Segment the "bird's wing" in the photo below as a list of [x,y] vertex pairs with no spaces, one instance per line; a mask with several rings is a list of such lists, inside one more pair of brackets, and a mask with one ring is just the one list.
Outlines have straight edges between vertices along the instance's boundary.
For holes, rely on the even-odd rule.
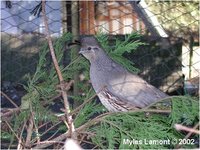
[[159,100],[160,99],[167,97],[167,95],[158,89],[153,86],[149,84],[144,80],[138,76],[130,73],[129,72],[121,73],[117,72],[119,73],[114,75],[116,76],[111,78],[108,81],[108,90],[115,95],[120,98],[126,100],[130,102],[136,106],[141,108],[145,107],[154,102]]
[[115,95],[113,95],[113,93],[109,91],[107,87],[104,87],[102,91],[98,93],[98,97],[99,97],[103,105],[110,111],[116,112],[117,111],[126,111],[140,109],[137,107],[132,103],[131,102],[120,98]]

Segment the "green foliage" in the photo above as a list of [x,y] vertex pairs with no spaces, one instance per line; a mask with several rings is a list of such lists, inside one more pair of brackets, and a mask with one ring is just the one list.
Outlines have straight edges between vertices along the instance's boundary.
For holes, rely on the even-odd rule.
[[[95,102],[91,102],[86,105],[85,106],[82,110],[81,108],[81,111],[79,111],[74,121],[76,127],[78,127],[89,121],[91,117],[92,117],[103,112],[102,109],[103,111],[103,106],[100,104],[96,104]],[[95,107],[95,112],[94,110]]]
[[116,39],[116,45],[114,50],[113,51],[114,54],[121,55],[125,53],[125,52],[129,53],[135,50],[137,50],[135,49],[142,45],[146,45],[144,43],[140,42],[138,41],[140,40],[135,40],[141,36],[136,32],[134,32],[130,34],[125,36],[125,40],[123,41]]
[[[56,122],[58,121],[57,117],[48,109],[48,105],[52,104],[51,103],[50,99],[55,96],[59,94],[57,91],[57,86],[59,83],[58,78],[49,53],[48,45],[46,42],[43,47],[41,49],[39,53],[39,58],[36,70],[33,76],[27,74],[26,77],[28,81],[26,86],[24,85],[25,90],[26,88],[27,94],[22,97],[22,101],[20,107],[22,111],[14,118],[13,117],[13,122],[11,122],[11,126],[17,134],[20,130],[24,122],[28,121],[28,120],[34,111],[34,120],[35,124],[34,124],[37,128],[41,122],[45,122],[49,121]],[[66,43],[71,41],[72,35],[69,33],[65,33],[61,38],[54,40],[54,47],[56,56],[61,68],[61,71],[64,71],[64,67],[62,65],[63,56],[63,52],[64,46]],[[15,134],[11,133],[12,136],[11,143],[13,142],[14,135]],[[48,104],[46,108],[44,104]]]
[[109,39],[108,35],[104,34],[106,33],[100,32],[94,37],[96,37],[98,41],[101,45],[103,49],[107,51],[109,54],[112,50],[112,49],[110,45],[109,44]]
[[[171,143],[166,145],[160,144],[146,144],[144,140],[167,140],[172,141],[175,139],[183,139],[185,135],[183,133],[179,132],[174,129],[174,124],[178,123],[189,126],[193,126],[198,122],[199,118],[198,114],[199,110],[197,100],[191,97],[176,97],[171,100],[171,114],[155,113],[151,113],[148,116],[142,109],[138,112],[121,113],[105,114],[105,108],[101,104],[94,102],[89,102],[74,115],[75,128],[84,127],[84,132],[92,134],[85,140],[97,148],[102,149],[165,149],[174,148],[175,144]],[[38,64],[34,76],[27,75],[28,83],[26,87],[27,93],[22,99],[21,111],[17,116],[13,118],[11,125],[15,132],[18,133],[23,125],[24,122],[28,120],[32,112],[34,112],[35,126],[38,127],[41,122],[46,122],[51,121],[53,124],[59,121],[47,107],[52,103],[51,99],[57,95],[57,86],[59,83],[56,72],[52,63],[47,44],[44,44],[43,48],[40,51]],[[71,63],[66,66],[63,66],[63,46],[67,43],[71,41],[72,36],[70,33],[66,33],[60,38],[54,41],[55,52],[65,81],[73,80],[74,73],[78,71],[84,74],[85,79],[77,84],[82,95],[68,95],[75,100],[85,101],[92,97],[95,94],[88,81],[89,79],[89,64],[87,60],[80,56],[74,58],[70,52]],[[139,35],[133,33],[126,36],[124,41],[116,39],[114,44],[110,45],[107,35],[100,33],[97,38],[101,45],[114,60],[123,63],[124,66],[134,72],[136,71],[131,62],[122,56],[125,53],[129,53],[135,50],[139,46],[145,44],[138,41]],[[14,133],[2,132],[5,140],[9,138],[11,143],[14,141]],[[65,133],[67,129],[65,125],[61,124],[58,128],[59,132]],[[127,143],[127,140],[143,141],[140,143],[135,143],[131,144]],[[196,147],[195,145],[184,145],[183,148],[189,148]],[[39,131],[39,135],[43,133]],[[36,134],[34,129],[33,134]]]
[[96,37],[103,49],[105,49],[108,54],[113,60],[122,65],[130,71],[130,72],[137,73],[139,72],[139,69],[135,68],[133,62],[122,56],[124,55],[124,54],[133,52],[135,50],[140,46],[145,45],[145,43],[139,41],[138,39],[140,36],[137,32],[133,32],[132,34],[126,35],[124,40],[121,40],[116,38],[114,43],[111,44],[113,45],[109,45],[108,35],[104,34],[105,33],[100,33],[96,35]]
[[[170,115],[162,114],[158,114],[152,113],[148,116],[143,112],[118,113],[112,115],[108,115],[108,116],[102,119],[98,125],[88,129],[91,133],[92,132],[96,134],[91,138],[92,142],[96,144],[101,149],[116,149],[114,148],[121,149],[165,149],[173,148],[177,145],[173,143],[174,140],[183,139],[185,135],[179,132],[174,129],[174,124],[177,123],[185,124],[187,121],[187,125],[193,126],[194,124],[198,123],[199,118],[198,117],[199,110],[198,105],[198,101],[192,98],[182,97],[177,98],[172,98],[172,111]],[[171,142],[164,144],[151,144],[148,142],[152,140],[162,141],[167,140]],[[188,144],[182,146],[185,148],[191,148],[196,146]],[[135,141],[135,143],[131,144],[127,141]],[[184,119],[184,121],[180,120]],[[138,143],[136,142],[141,141]]]
[[[15,118],[13,122],[13,129],[15,132],[16,133],[20,132],[19,131],[19,127],[22,126],[23,126],[23,121],[28,120],[28,112],[26,111],[21,112],[19,115],[15,115],[14,118]],[[10,134],[10,145],[14,142],[15,138],[14,140],[14,135],[12,132],[8,134]]]
[[193,123],[198,121],[199,119],[198,113],[199,111],[199,102],[197,98],[193,98],[189,96],[185,96],[183,97],[173,98],[172,109],[171,117],[170,115],[172,125],[174,125],[176,123],[180,123],[187,126],[189,125],[193,125]]

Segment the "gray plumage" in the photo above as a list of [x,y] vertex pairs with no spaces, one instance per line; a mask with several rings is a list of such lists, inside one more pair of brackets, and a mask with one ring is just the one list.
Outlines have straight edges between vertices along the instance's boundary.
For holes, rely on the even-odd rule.
[[148,83],[137,75],[133,74],[128,71],[122,66],[111,59],[101,47],[94,37],[83,37],[81,40],[81,48],[80,53],[87,58],[90,62],[90,77],[92,85],[100,100],[105,107],[110,111],[127,111],[133,109],[143,108],[160,99],[167,97],[167,95],[158,89]]

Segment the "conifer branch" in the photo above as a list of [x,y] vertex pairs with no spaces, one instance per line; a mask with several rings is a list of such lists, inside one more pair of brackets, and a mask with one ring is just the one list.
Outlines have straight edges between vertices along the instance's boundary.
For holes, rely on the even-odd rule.
[[64,84],[64,80],[62,74],[57,60],[56,57],[54,50],[52,41],[49,30],[48,24],[48,20],[46,15],[45,4],[45,0],[42,0],[42,11],[43,19],[45,27],[47,38],[48,42],[51,55],[53,63],[57,73],[59,81],[60,81],[60,85],[62,97],[63,97],[66,117],[66,121],[68,125],[69,129],[70,137],[74,138],[73,137],[73,133],[75,129],[74,128],[73,119],[72,121],[72,116],[68,114],[70,113],[69,102],[67,96],[67,92],[65,90]]

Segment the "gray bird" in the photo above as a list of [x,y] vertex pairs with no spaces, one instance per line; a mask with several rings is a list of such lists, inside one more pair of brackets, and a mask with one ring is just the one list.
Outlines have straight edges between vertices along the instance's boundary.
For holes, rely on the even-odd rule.
[[92,85],[99,98],[101,102],[108,110],[112,112],[127,111],[134,109],[138,109],[146,107],[152,103],[168,96],[160,90],[149,84],[144,80],[135,74],[131,73],[122,66],[111,59],[102,48],[95,38],[91,36],[86,36],[81,38],[81,48],[79,53],[86,57],[90,62],[90,77]]

